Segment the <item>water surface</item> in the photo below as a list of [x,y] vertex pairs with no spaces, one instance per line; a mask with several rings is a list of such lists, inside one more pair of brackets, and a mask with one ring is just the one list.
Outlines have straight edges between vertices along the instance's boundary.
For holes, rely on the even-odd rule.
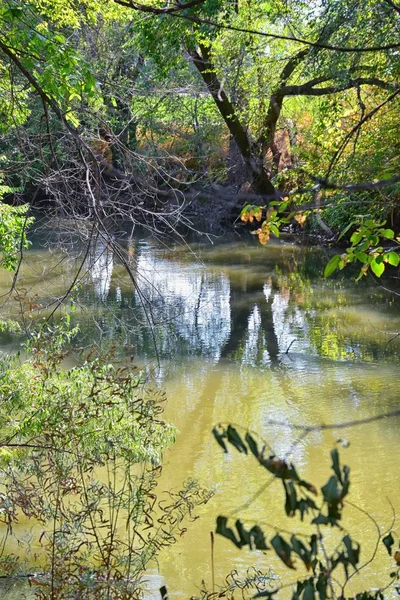
[[[390,523],[392,510],[387,497],[399,512],[400,472],[398,468],[399,419],[385,419],[357,427],[313,432],[299,442],[299,431],[288,428],[289,424],[319,425],[363,419],[399,408],[400,298],[367,279],[357,284],[345,274],[327,281],[320,279],[326,255],[318,250],[300,249],[290,243],[275,243],[264,248],[238,241],[228,244],[166,247],[147,239],[136,239],[125,245],[130,277],[108,247],[99,243],[85,256],[84,246],[75,239],[65,237],[63,253],[50,240],[45,248],[41,237],[26,255],[16,293],[3,307],[3,316],[18,319],[22,305],[26,324],[50,315],[67,291],[73,277],[80,268],[73,319],[81,324],[77,345],[83,348],[96,344],[119,355],[134,354],[137,363],[145,367],[151,379],[166,388],[169,400],[165,415],[180,430],[176,445],[166,453],[160,489],[179,489],[185,479],[194,476],[216,493],[172,549],[163,553],[149,574],[149,593],[158,598],[157,586],[166,584],[171,596],[186,598],[197,593],[203,582],[211,589],[210,532],[214,530],[217,514],[240,518],[249,526],[259,523],[271,538],[276,528],[307,532],[306,525],[283,516],[283,494],[279,481],[260,492],[269,477],[254,461],[233,451],[224,454],[210,434],[214,424],[230,422],[257,432],[270,444],[276,454],[293,460],[302,476],[320,486],[330,477],[330,452],[340,437],[351,443],[340,450],[343,461],[351,467],[351,501],[360,508],[348,507],[344,525],[362,545],[362,560],[370,557],[377,534],[370,516],[385,529]],[[239,550],[217,535],[215,549],[215,583],[220,586],[234,569],[244,578],[251,565],[291,582],[294,578],[273,554]],[[382,547],[373,562],[352,580],[351,592],[384,584],[394,565]],[[18,335],[2,334],[3,350],[12,350],[19,342]],[[1,293],[6,293],[11,279],[2,273]],[[19,535],[26,536],[26,524],[21,523]],[[384,286],[394,286],[390,279]]]

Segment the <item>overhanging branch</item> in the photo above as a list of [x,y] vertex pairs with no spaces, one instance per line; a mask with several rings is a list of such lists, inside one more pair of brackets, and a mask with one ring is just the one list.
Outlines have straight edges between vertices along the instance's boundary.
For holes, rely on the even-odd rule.
[[212,20],[193,16],[182,12],[183,9],[192,7],[198,4],[202,4],[204,0],[196,0],[183,4],[178,4],[177,7],[163,8],[158,8],[123,0],[113,0],[116,4],[142,12],[152,13],[153,15],[167,14],[173,17],[180,18],[201,25],[208,25],[217,29],[221,29],[256,35],[267,38],[295,42],[312,47],[333,51],[347,53],[365,53],[385,51],[393,49],[400,48],[400,42],[394,42],[390,44],[366,47],[352,47],[338,46],[316,41],[315,42],[294,36],[288,36],[266,32],[230,25],[222,24]]
[[297,95],[314,96],[319,96],[332,94],[347,90],[352,88],[356,88],[363,85],[369,85],[378,87],[387,90],[394,90],[399,84],[386,82],[375,77],[353,79],[341,85],[334,85],[322,88],[314,87],[317,85],[329,79],[325,77],[321,77],[300,85],[296,85],[284,86],[279,89],[279,93],[283,96],[293,96]]

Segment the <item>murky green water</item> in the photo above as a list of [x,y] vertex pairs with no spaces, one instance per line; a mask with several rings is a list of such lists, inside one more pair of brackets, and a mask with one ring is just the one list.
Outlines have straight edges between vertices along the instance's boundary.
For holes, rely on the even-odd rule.
[[[120,354],[133,353],[138,363],[147,367],[150,376],[167,389],[169,401],[166,416],[180,431],[176,445],[167,453],[159,489],[177,489],[185,479],[193,476],[216,491],[213,500],[199,512],[200,516],[170,551],[164,553],[149,575],[149,593],[158,598],[157,586],[166,583],[171,596],[186,598],[196,593],[203,579],[211,588],[210,533],[219,514],[262,525],[269,536],[276,526],[293,531],[306,531],[305,525],[283,516],[283,494],[278,481],[257,496],[268,477],[251,459],[233,452],[224,455],[213,439],[211,429],[217,423],[235,423],[259,432],[279,456],[291,456],[302,476],[321,486],[329,478],[330,452],[338,438],[347,438],[351,446],[341,449],[342,460],[351,467],[351,500],[359,509],[348,507],[345,526],[362,545],[362,558],[366,560],[372,552],[377,532],[366,511],[384,528],[390,524],[392,510],[386,497],[400,510],[400,471],[398,467],[399,418],[382,420],[358,427],[313,432],[296,444],[299,432],[284,426],[290,423],[312,425],[358,420],[399,408],[400,320],[400,298],[367,280],[356,285],[348,277],[322,281],[320,275],[326,256],[315,250],[302,250],[287,242],[261,247],[240,242],[211,246],[166,248],[149,240],[135,240],[125,249],[136,287],[107,247],[99,245],[85,258],[83,246],[67,236],[64,241],[64,253],[40,246],[39,240],[27,254],[19,284],[20,293],[2,306],[2,317],[17,317],[22,306],[26,323],[52,313],[82,263],[76,294],[77,308],[73,318],[81,323],[78,345],[84,348],[94,343]],[[265,572],[271,567],[279,578],[295,579],[272,554],[238,551],[227,541],[217,536],[215,550],[215,579],[221,586],[229,573],[236,569],[243,578],[251,565]],[[394,568],[382,547],[373,562],[352,579],[351,592],[380,585]],[[15,349],[17,337],[2,333],[3,350]],[[0,294],[6,293],[11,279],[2,273]],[[18,535],[28,535],[26,524],[21,523]],[[4,597],[21,598],[20,588]]]

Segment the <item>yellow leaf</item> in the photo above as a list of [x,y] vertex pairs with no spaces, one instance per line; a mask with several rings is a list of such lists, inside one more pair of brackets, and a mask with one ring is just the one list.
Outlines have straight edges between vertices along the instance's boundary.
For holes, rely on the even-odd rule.
[[257,233],[260,244],[265,245],[269,241],[270,237],[270,232],[269,228],[264,226],[265,224],[264,222],[262,229],[258,230],[258,233]]
[[294,215],[294,219],[298,222],[302,228],[307,218],[307,216],[303,214],[299,213],[299,214]]

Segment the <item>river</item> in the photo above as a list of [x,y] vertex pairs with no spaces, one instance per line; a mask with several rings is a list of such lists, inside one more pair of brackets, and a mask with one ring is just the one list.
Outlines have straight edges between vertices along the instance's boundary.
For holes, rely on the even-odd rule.
[[[351,502],[358,507],[345,508],[345,525],[362,547],[362,560],[368,560],[376,541],[376,530],[371,517],[384,529],[390,525],[393,505],[397,514],[400,509],[400,472],[398,468],[399,418],[384,419],[346,429],[315,430],[299,441],[299,432],[289,424],[320,425],[364,419],[399,408],[400,320],[400,298],[368,278],[356,284],[349,272],[324,281],[321,276],[327,253],[314,249],[300,248],[288,241],[274,242],[264,247],[238,240],[225,243],[168,244],[145,238],[132,240],[126,246],[131,278],[107,246],[99,244],[87,254],[74,236],[65,236],[62,244],[39,235],[25,257],[19,281],[20,296],[3,305],[1,318],[17,318],[22,305],[27,320],[49,315],[65,293],[81,262],[83,266],[78,282],[74,320],[81,324],[77,345],[84,348],[94,344],[122,355],[133,352],[137,363],[147,371],[149,378],[167,390],[168,401],[165,416],[179,431],[176,444],[166,453],[159,489],[177,489],[191,476],[216,492],[210,502],[198,511],[200,518],[187,525],[187,530],[171,549],[162,553],[148,574],[148,595],[159,599],[158,586],[166,585],[172,598],[186,598],[199,593],[203,579],[210,590],[212,585],[210,533],[219,514],[241,519],[249,526],[259,523],[270,538],[277,527],[292,531],[308,531],[305,525],[283,515],[284,498],[279,481],[262,491],[268,477],[255,461],[234,451],[224,454],[210,432],[217,423],[234,423],[259,433],[279,456],[291,457],[302,477],[320,486],[330,477],[330,450],[338,446],[342,461],[351,467]],[[230,573],[243,580],[251,574],[253,567],[287,581],[287,570],[271,550],[267,554],[236,549],[228,540],[216,535],[214,554],[215,585],[222,586]],[[351,580],[351,593],[385,584],[394,565],[381,544],[374,560]],[[14,351],[20,340],[16,335],[0,333],[2,351]],[[2,597],[16,600],[30,591],[13,585]],[[10,275],[1,273],[0,294],[5,294],[10,284]],[[20,521],[16,536],[28,536],[29,524]]]

